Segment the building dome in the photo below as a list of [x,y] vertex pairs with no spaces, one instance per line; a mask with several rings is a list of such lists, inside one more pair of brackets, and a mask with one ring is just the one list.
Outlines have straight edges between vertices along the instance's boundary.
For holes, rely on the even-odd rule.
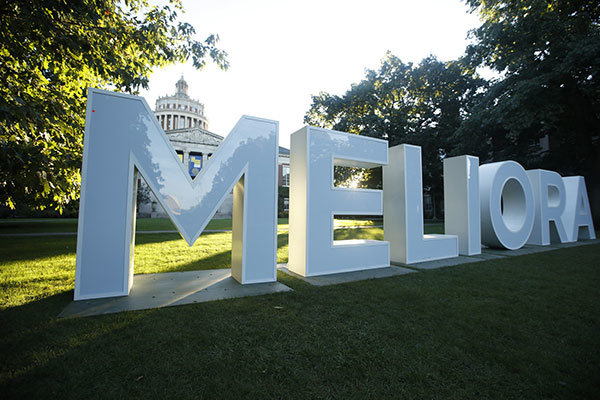
[[184,79],[183,74],[178,82],[177,80],[176,86],[177,90],[176,95],[178,97],[183,97],[187,98],[189,97],[187,92],[188,90],[188,85],[186,81]]
[[208,121],[204,113],[204,104],[197,100],[190,98],[188,94],[188,85],[183,76],[176,82],[176,90],[175,95],[159,97],[156,101],[155,111],[154,112],[162,128],[166,131],[181,129],[198,128],[208,130]]

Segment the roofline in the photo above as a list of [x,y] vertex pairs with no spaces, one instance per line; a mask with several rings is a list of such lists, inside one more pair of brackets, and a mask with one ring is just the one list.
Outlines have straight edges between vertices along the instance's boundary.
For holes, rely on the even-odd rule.
[[184,128],[176,129],[165,131],[167,135],[171,134],[198,131],[221,140],[224,140],[224,137],[217,134],[201,128],[197,127],[193,127],[191,128]]

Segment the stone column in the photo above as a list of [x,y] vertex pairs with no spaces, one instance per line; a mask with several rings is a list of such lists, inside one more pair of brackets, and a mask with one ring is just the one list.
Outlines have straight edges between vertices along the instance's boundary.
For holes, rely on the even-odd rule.
[[185,170],[188,171],[189,169],[189,151],[185,150],[184,149],[183,158],[183,163],[185,167]]

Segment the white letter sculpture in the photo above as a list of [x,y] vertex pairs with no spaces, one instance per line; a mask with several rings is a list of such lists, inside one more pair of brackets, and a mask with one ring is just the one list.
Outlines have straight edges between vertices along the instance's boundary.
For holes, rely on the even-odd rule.
[[458,238],[454,235],[438,235],[432,234],[424,235],[423,218],[423,199],[421,161],[421,147],[403,144],[389,149],[389,165],[383,168],[384,204],[384,239],[390,242],[391,253],[390,257],[392,261],[406,264],[454,257],[458,257]]
[[566,190],[566,203],[565,212],[563,215],[563,221],[566,228],[569,241],[574,242],[578,240],[580,236],[584,239],[596,239],[591,212],[584,178],[581,176],[563,177]]
[[456,157],[446,158],[443,162],[444,186],[445,234],[458,235],[459,255],[475,255],[481,253],[481,234],[479,188],[479,157],[464,155]]
[[568,237],[564,225],[562,217],[565,210],[566,203],[565,186],[562,178],[557,172],[538,169],[526,171],[532,186],[535,205],[534,212],[534,220],[532,232],[527,243],[538,245],[548,245],[552,242],[556,242],[563,243],[568,241]]
[[339,188],[333,185],[334,165],[369,168],[387,164],[387,141],[345,133],[311,127],[305,127],[291,135],[290,180],[289,260],[288,269],[302,276],[313,276],[385,267],[389,267],[389,243],[383,241],[367,240],[354,240],[334,241],[333,234],[334,215],[381,215],[383,211],[381,190]]
[[249,117],[242,118],[194,180],[190,177],[144,99],[138,97],[93,89],[89,89],[87,109],[78,233],[75,285],[75,300],[127,295],[133,283],[133,262],[135,223],[136,170],[144,177],[150,188],[188,244],[193,245],[227,194],[234,188],[232,263],[232,275],[240,284],[276,281],[276,239],[278,128],[277,122]]
[[521,165],[513,161],[505,161],[482,165],[479,169],[480,183],[481,227],[482,243],[489,247],[503,248],[514,250],[521,248],[527,241],[532,231],[534,219],[534,201],[532,187],[526,172]]

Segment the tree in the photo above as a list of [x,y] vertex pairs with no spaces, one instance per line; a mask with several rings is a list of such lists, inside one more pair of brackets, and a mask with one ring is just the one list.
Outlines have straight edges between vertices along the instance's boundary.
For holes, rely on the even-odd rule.
[[473,12],[478,12],[484,23],[471,33],[475,42],[467,48],[464,61],[475,67],[489,67],[499,73],[499,77],[494,80],[457,133],[456,140],[462,144],[460,151],[478,155],[484,160],[516,159],[527,168],[541,167],[558,171],[563,174],[584,174],[589,186],[597,188],[600,162],[600,4],[596,1],[551,0],[466,0]]
[[[484,81],[476,76],[472,70],[457,62],[442,62],[431,56],[422,60],[419,65],[406,64],[388,52],[378,71],[367,71],[365,80],[355,85],[342,97],[323,93],[313,97],[313,102],[305,117],[305,122],[319,126],[389,140],[389,147],[404,143],[422,146],[424,187],[437,199],[441,199],[442,186],[442,159],[453,149],[454,143],[450,140],[466,115],[470,112],[471,105]],[[364,180],[359,186],[377,187],[381,180],[380,172],[372,171],[363,176]],[[354,180],[358,171],[345,169],[336,174],[336,182]]]
[[215,46],[219,38],[212,34],[203,41],[194,40],[195,29],[189,24],[179,21],[177,12],[183,12],[181,0],[172,0],[165,6],[148,5],[147,0],[114,1],[110,0],[52,0],[6,1],[0,3],[0,166],[0,205],[14,206],[25,203],[34,208],[51,207],[60,210],[78,198],[79,194],[84,119],[87,87],[110,89],[136,94],[139,89],[148,87],[148,78],[154,67],[191,60],[196,68],[201,69],[209,57],[222,68],[227,68],[226,53]]

